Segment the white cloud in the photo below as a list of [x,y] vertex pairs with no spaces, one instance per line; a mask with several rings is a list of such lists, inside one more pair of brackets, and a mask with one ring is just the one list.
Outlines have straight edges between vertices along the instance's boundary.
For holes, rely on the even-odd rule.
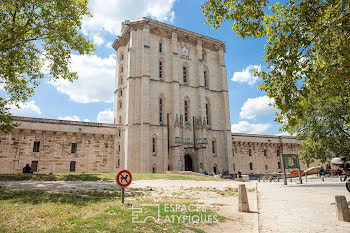
[[252,69],[254,68],[255,69],[259,72],[261,71],[261,65],[250,65],[248,66],[240,72],[235,72],[231,80],[234,82],[246,82],[250,85],[252,85],[256,83],[259,78],[259,77],[253,75]]
[[112,48],[112,46],[113,42],[107,42],[106,45],[107,48]]
[[245,133],[258,134],[262,134],[266,132],[272,125],[268,123],[264,124],[252,124],[246,121],[240,121],[239,123],[231,125],[231,132],[236,133]]
[[113,123],[114,121],[114,112],[112,110],[108,109],[105,110],[100,112],[99,112],[97,116],[97,121],[103,123]]
[[256,118],[257,115],[265,115],[272,112],[276,111],[276,109],[272,106],[269,105],[274,103],[274,100],[266,96],[260,96],[262,97],[252,98],[248,98],[241,108],[240,117],[244,119],[252,119]]
[[71,71],[77,71],[79,78],[72,83],[67,80],[60,79],[55,81],[49,81],[58,91],[69,96],[70,100],[79,103],[83,103],[104,102],[111,103],[113,100],[114,83],[115,61],[115,55],[111,55],[107,58],[102,58],[95,55],[72,55],[71,60]]
[[89,3],[89,8],[93,16],[89,18],[88,17],[84,18],[82,27],[82,31],[86,34],[92,35],[97,34],[103,31],[107,31],[113,35],[118,35],[120,32],[121,24],[124,20],[140,18],[140,17],[149,16],[156,19],[156,20],[172,22],[174,20],[175,14],[173,10],[172,10],[175,0],[103,0],[90,0]]
[[40,108],[36,105],[34,100],[24,103],[18,103],[19,109],[17,106],[13,105],[8,105],[10,113],[14,115],[21,116],[36,116],[41,114]]
[[291,134],[288,132],[282,132],[275,135],[278,136],[296,136],[296,133],[292,134]]
[[82,120],[85,122],[90,122],[90,120],[86,118],[87,119]]
[[98,35],[94,35],[92,36],[93,40],[93,43],[97,45],[102,45],[104,43],[104,39]]
[[76,121],[80,121],[80,118],[78,116],[74,115],[72,116],[58,117],[59,120],[63,120]]

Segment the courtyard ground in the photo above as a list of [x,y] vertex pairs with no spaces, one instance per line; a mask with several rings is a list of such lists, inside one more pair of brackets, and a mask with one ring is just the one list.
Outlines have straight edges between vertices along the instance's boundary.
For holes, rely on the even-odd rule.
[[[191,180],[191,176],[181,180],[167,179],[157,179],[135,180],[126,190],[126,205],[121,204],[120,197],[120,191],[112,181],[52,181],[32,180],[0,181],[0,232],[32,232],[45,231],[54,232],[69,231],[74,232],[87,231],[94,232],[99,231],[120,232],[255,232],[350,232],[350,223],[336,221],[335,195],[344,195],[350,203],[350,193],[346,190],[344,182],[340,182],[338,178],[325,178],[325,182],[315,177],[309,177],[308,183],[297,184],[298,179],[294,178],[292,183],[288,181],[288,185],[284,187],[283,182],[261,182],[251,181],[246,183],[251,213],[238,213],[238,186],[241,182],[231,181],[205,180]],[[215,224],[201,223],[184,223],[180,221],[168,224],[163,220],[171,213],[164,212],[164,206],[169,205],[197,205],[204,208],[204,213],[190,212],[177,212],[176,215],[189,215],[193,216],[198,214],[217,215],[219,222]],[[157,222],[135,223],[131,221],[135,216],[134,207],[143,209],[139,215],[141,219],[150,216],[156,217],[159,209],[163,209],[160,213],[161,221]]]
[[302,185],[296,183],[298,179],[294,178],[292,183],[288,183],[286,187],[282,182],[262,183],[258,183],[259,227],[260,232],[333,232],[350,232],[350,223],[346,222],[336,222],[336,216],[335,195],[341,195],[345,196],[348,202],[350,201],[350,193],[346,190],[344,182],[340,182],[338,178],[332,178],[326,177],[324,183],[317,177],[309,178],[307,183],[304,182]]
[[[78,232],[82,230],[93,231],[138,232],[250,232],[258,229],[256,194],[255,190],[256,184],[252,182],[246,183],[250,205],[252,213],[238,213],[238,182],[211,180],[207,181],[189,180],[171,180],[158,179],[154,180],[135,180],[126,191],[126,205],[121,205],[119,192],[114,182],[100,181],[2,181],[2,190],[0,190],[0,232],[17,231],[26,231],[30,232],[45,231],[55,232],[60,231],[69,231]],[[153,216],[157,214],[157,208],[158,204],[164,205],[173,204],[187,205],[192,204],[204,207],[204,215],[216,215],[219,221],[217,224],[197,223],[192,224],[180,222],[170,224],[164,223],[164,217],[170,213],[161,213],[162,221],[157,223],[149,222],[145,224],[131,222],[133,215],[133,207],[141,204],[143,209],[140,219],[148,215]],[[177,214],[194,215],[199,213],[175,213]]]

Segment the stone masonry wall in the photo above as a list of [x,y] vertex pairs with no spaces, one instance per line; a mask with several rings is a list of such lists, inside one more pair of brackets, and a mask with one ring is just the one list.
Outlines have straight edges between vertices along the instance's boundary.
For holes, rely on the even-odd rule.
[[[91,173],[114,172],[117,165],[117,159],[115,151],[115,125],[95,123],[78,122],[22,117],[17,117],[16,120],[21,125],[10,133],[6,135],[2,133],[0,135],[0,173],[21,173],[23,167],[27,164],[32,165],[36,160],[38,173],[70,173],[71,161],[75,161],[75,172],[80,173],[84,172]],[[34,142],[40,142],[38,152],[33,152]],[[71,152],[72,143],[76,143],[77,149],[75,153]]]

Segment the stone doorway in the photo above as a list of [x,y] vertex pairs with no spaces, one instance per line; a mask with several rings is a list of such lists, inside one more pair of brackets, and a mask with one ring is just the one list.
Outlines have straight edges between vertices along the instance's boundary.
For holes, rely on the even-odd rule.
[[193,171],[193,164],[191,156],[189,154],[185,154],[185,171]]

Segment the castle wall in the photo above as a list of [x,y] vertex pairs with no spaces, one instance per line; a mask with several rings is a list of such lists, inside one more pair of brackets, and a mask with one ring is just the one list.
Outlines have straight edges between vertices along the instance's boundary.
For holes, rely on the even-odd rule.
[[[115,149],[115,138],[116,126],[108,124],[79,122],[21,117],[14,118],[20,125],[7,135],[0,132],[0,173],[21,173],[23,167],[27,164],[31,164],[37,162],[37,173],[66,173],[70,172],[71,166],[71,161],[75,162],[74,170],[79,173],[84,172],[94,173],[113,172],[116,170],[117,160]],[[38,152],[34,152],[34,142],[39,142]],[[72,154],[72,143],[76,144],[76,152]]]
[[[259,135],[249,134],[244,134],[232,133],[232,151],[231,155],[233,164],[232,163],[234,174],[241,170],[243,174],[263,174],[275,172],[282,172],[281,155],[284,154],[295,154],[299,155],[299,150],[301,150],[301,142],[295,139],[294,137],[286,136]],[[308,165],[304,164],[300,161],[301,170],[305,170],[309,167],[315,166],[319,166],[320,162],[316,161],[313,163]],[[251,170],[250,163],[253,165]]]

